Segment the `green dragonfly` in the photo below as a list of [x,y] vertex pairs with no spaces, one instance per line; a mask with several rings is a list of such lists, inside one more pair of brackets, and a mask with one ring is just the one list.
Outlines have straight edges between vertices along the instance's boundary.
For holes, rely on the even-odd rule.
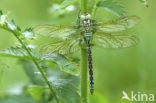
[[118,32],[126,30],[135,26],[139,22],[139,18],[136,16],[129,16],[110,21],[96,22],[97,21],[91,19],[91,15],[87,13],[84,13],[86,14],[80,16],[79,23],[78,25],[66,25],[62,26],[54,25],[50,25],[44,24],[46,25],[41,25],[37,26],[34,30],[36,34],[39,34],[43,36],[47,36],[51,38],[59,38],[60,41],[56,42],[54,42],[44,45],[41,49],[42,52],[47,53],[56,52],[64,55],[65,54],[73,53],[74,52],[80,49],[80,45],[82,48],[82,46],[88,50],[88,63],[89,71],[90,87],[90,91],[92,95],[94,91],[93,66],[92,65],[91,47],[92,45],[96,45],[105,48],[124,48],[132,46],[138,43],[138,39],[135,36],[127,34],[120,34],[116,32]]

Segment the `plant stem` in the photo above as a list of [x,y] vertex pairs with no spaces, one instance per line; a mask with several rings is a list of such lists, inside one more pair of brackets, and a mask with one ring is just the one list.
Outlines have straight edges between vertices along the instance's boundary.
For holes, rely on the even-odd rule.
[[88,78],[88,74],[87,63],[88,65],[87,60],[87,55],[88,57],[87,53],[87,49],[85,49],[81,47],[81,102],[84,103],[88,103],[88,80],[87,82]]
[[87,1],[89,0],[81,0],[81,4],[80,2],[81,6],[81,10],[82,14],[87,13]]
[[[88,103],[88,72],[87,63],[88,65],[87,60],[88,62],[87,58],[88,54],[87,56],[87,49],[84,49],[81,44],[81,103]],[[80,5],[81,3],[81,14],[83,14],[87,13],[87,6],[88,0],[81,0]]]
[[97,10],[97,6],[96,6],[99,0],[95,0],[95,1],[92,12],[92,19],[95,19],[96,14]]
[[22,35],[21,32],[8,30],[8,31],[12,32],[17,39],[21,44],[23,47],[27,52],[30,57],[38,69],[42,76],[49,88],[51,92],[54,96],[56,100],[57,103],[60,103],[58,98],[57,98],[56,94],[53,89],[46,76],[42,70],[42,69],[36,60],[31,53],[31,52],[26,46],[22,40],[20,39],[18,35]]

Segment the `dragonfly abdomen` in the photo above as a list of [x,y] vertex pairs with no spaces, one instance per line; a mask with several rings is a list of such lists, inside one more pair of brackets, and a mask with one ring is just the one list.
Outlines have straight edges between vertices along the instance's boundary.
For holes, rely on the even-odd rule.
[[88,47],[88,62],[89,72],[90,86],[90,91],[92,95],[94,91],[94,83],[93,72],[92,59],[91,51],[90,40],[87,41]]

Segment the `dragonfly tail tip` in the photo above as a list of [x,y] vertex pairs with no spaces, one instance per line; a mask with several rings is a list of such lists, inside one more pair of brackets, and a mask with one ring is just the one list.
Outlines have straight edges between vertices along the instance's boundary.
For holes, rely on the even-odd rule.
[[95,89],[90,89],[91,96],[92,94],[93,96],[94,90]]

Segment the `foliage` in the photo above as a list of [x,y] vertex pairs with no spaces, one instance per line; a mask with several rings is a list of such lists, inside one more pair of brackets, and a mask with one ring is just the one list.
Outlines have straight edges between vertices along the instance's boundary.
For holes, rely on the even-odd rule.
[[[79,95],[77,91],[78,91],[76,87],[78,87],[79,83],[79,77],[71,75],[71,74],[59,71],[60,70],[53,69],[49,69],[45,71],[45,75],[46,74],[49,81],[53,87],[55,92],[57,95],[60,101],[64,101],[64,103],[69,103],[74,101],[74,103],[79,103],[79,97],[80,99]],[[33,83],[34,85],[28,87],[28,90],[32,96],[33,96],[36,101],[41,101],[43,98],[44,92],[49,91],[47,86],[43,81],[42,77],[35,67],[34,65],[29,65],[29,67],[25,67],[23,68],[29,70],[31,68],[36,71],[33,72],[36,73],[32,76],[32,73],[27,73],[28,77],[32,77],[34,78],[30,78],[31,81],[38,80],[38,82],[37,83]],[[24,64],[29,61],[23,61],[25,62]],[[41,78],[39,79],[34,79],[36,78]],[[72,96],[74,98],[69,98]],[[29,64],[31,64],[30,62]],[[33,67],[30,67],[31,66]]]
[[[43,60],[51,63],[55,63],[58,64],[59,68],[60,66],[60,70],[70,73],[74,74],[78,74],[79,72],[78,68],[76,68],[76,66],[70,61],[62,55],[56,53],[48,54],[41,55],[36,53],[34,49],[32,48],[28,48],[31,49],[34,59],[35,57],[38,60]],[[21,47],[19,47],[15,46],[17,47],[12,47],[2,50],[0,50],[0,55],[5,56],[12,57],[16,57],[18,58],[31,60],[31,59],[25,49]]]
[[32,97],[25,95],[13,95],[15,96],[11,96],[5,97],[5,98],[0,100],[1,103],[34,103],[35,102]]
[[[54,89],[54,90],[59,98],[59,100],[63,102],[64,103],[70,103],[75,102],[73,103],[78,103],[80,102],[79,95],[76,88],[79,84],[79,78],[75,76],[70,75],[66,73],[58,71],[59,70],[48,70],[47,73],[48,79],[49,81],[52,85]],[[43,93],[43,91],[48,90],[48,87],[46,86],[30,86],[28,89],[28,90],[35,99],[37,101],[41,100],[41,97]]]
[[139,0],[141,3],[148,7],[148,3],[147,0]]
[[[44,80],[44,85],[46,84],[47,86],[42,88],[41,86],[32,87],[28,89],[28,90],[37,102],[41,98],[42,92],[46,89],[50,89],[53,95],[57,102],[62,101],[64,101],[64,103],[68,103],[73,101],[77,101],[78,103],[79,98],[79,94],[77,94],[77,85],[72,84],[69,82],[72,82],[65,79],[60,78],[60,80],[49,80],[45,73],[40,69],[42,69],[47,66],[41,64],[43,63],[38,61],[57,63],[61,68],[63,70],[70,73],[77,73],[71,63],[69,63],[67,59],[65,57],[58,54],[52,54],[48,55],[48,54],[42,56],[35,51],[35,47],[31,44],[30,45],[28,39],[32,40],[34,39],[34,35],[31,29],[26,29],[25,31],[21,32],[21,29],[15,24],[13,20],[8,20],[7,15],[4,15],[1,11],[0,20],[0,27],[4,29],[13,33],[18,40],[21,45],[13,47],[8,48],[3,50],[0,50],[0,55],[11,57],[14,57],[25,60],[23,59],[31,60],[34,62],[37,67],[37,69],[34,65],[30,64],[26,65],[26,61],[23,61],[25,70],[32,68],[32,72],[34,72],[35,69],[34,68],[40,73],[41,73],[41,77],[40,78],[42,77],[41,81]],[[32,73],[31,72],[27,72],[27,73],[30,77],[30,73],[32,77]],[[50,77],[52,78],[58,78],[56,74],[55,76]],[[71,99],[68,98],[70,97],[69,95],[75,96]],[[40,85],[40,83],[35,83],[33,77],[33,80],[32,80],[34,83]],[[66,73],[64,73],[60,76],[65,76]],[[73,77],[71,75],[71,81]],[[67,93],[70,92],[69,94]],[[70,75],[69,73],[68,75]],[[73,81],[75,81],[74,79]],[[46,70],[45,71],[46,73]],[[64,96],[65,95],[67,96]],[[60,99],[57,99],[58,98]]]
[[97,4],[97,7],[101,7],[108,11],[109,11],[115,14],[116,15],[121,17],[125,16],[125,9],[122,4],[117,1],[111,0],[101,0],[103,1],[99,1]]
[[48,89],[48,88],[40,86],[31,86],[31,88],[30,86],[28,90],[35,100],[35,101],[39,101],[41,99],[43,91],[47,89]]
[[[95,4],[96,6],[97,7],[92,9],[100,8],[104,8],[106,11],[111,12],[120,17],[122,17],[126,16],[126,11],[124,5],[118,0],[96,0]],[[69,6],[74,4],[78,2],[78,0],[64,0],[61,4],[60,10],[61,9],[63,9],[68,7]],[[144,5],[148,7],[148,3],[147,0],[137,0],[139,1]]]
[[[27,88],[26,92],[29,92],[29,94],[25,93],[25,91],[22,92],[22,94],[14,96],[7,96],[3,98],[5,99],[0,99],[0,102],[5,103],[34,103],[35,101],[41,103],[53,103],[57,102],[57,97],[61,103],[80,103],[80,96],[78,92],[79,82],[80,81],[78,76],[79,72],[79,71],[75,65],[68,59],[63,55],[57,53],[45,54],[41,54],[37,53],[35,46],[29,42],[33,42],[36,38],[32,30],[32,28],[28,28],[22,31],[20,27],[15,24],[14,20],[9,20],[7,15],[3,14],[1,10],[0,13],[0,28],[1,28],[10,32],[14,34],[14,35],[18,40],[19,44],[15,45],[13,45],[5,49],[1,49],[0,52],[0,56],[7,57],[12,57],[16,58],[20,61],[21,61],[23,68],[25,71],[28,77],[29,77],[30,83],[29,83],[22,89]],[[124,7],[119,1],[115,0],[96,0],[99,1],[95,4],[96,9],[101,8],[103,8],[109,12],[113,13],[118,16],[122,17],[126,16],[125,8]],[[71,5],[78,3],[78,0],[63,0],[60,9],[64,9]],[[40,69],[37,69],[36,65],[34,65],[34,61],[38,61],[36,62],[44,73],[45,77],[44,79],[42,73],[42,72],[39,71]],[[45,78],[48,78],[47,79],[54,92],[51,93],[47,83],[46,84]],[[104,97],[99,94],[98,93],[99,101],[106,101],[108,100],[102,98]],[[140,2],[146,6],[148,6],[148,4],[146,0],[139,0]],[[48,67],[48,63],[53,65],[53,67]],[[59,68],[59,70],[56,70],[55,63]],[[96,98],[93,100],[96,101]],[[32,97],[29,96],[32,95]],[[135,39],[134,42],[135,44]]]
[[56,90],[57,95],[61,101],[61,102],[66,103],[80,103],[80,96],[78,92],[76,91],[78,91],[77,88],[74,88],[79,86],[79,84],[80,81],[78,77],[74,76],[61,72],[60,72],[57,70],[53,70],[51,71],[47,71],[47,75],[49,75],[48,78],[49,81],[54,88],[55,92]]
[[77,0],[65,0],[61,3],[60,7],[61,5],[61,9],[63,9],[79,1]]

